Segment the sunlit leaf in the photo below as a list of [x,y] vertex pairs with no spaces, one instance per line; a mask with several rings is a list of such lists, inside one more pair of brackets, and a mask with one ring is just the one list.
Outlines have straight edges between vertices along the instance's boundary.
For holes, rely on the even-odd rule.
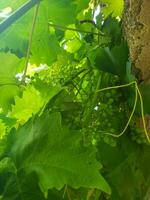
[[121,17],[123,11],[124,1],[122,0],[112,0],[114,1],[110,0],[102,0],[101,2],[107,5],[106,6],[106,7],[103,8],[103,12],[105,16],[105,17],[111,14],[116,17]]
[[12,156],[20,162],[20,166],[27,173],[35,172],[39,178],[39,183],[41,190],[45,193],[49,189],[54,187],[60,189],[66,184],[72,187],[77,188],[82,187],[97,188],[102,190],[106,192],[106,193],[110,193],[110,189],[107,183],[104,179],[99,172],[101,165],[95,158],[95,153],[94,149],[81,146],[81,133],[78,131],[73,131],[61,125],[61,118],[59,113],[55,113],[50,115],[46,113],[42,116],[34,120],[30,120],[27,124],[16,132],[12,132],[12,136],[14,139],[12,146],[10,150]]

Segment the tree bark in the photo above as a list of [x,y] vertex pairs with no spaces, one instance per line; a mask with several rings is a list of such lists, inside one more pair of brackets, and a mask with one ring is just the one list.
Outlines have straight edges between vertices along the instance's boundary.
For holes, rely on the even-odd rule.
[[[132,63],[132,68],[138,69],[140,72],[141,76],[139,82],[143,84],[141,85],[147,85],[149,89],[150,87],[150,0],[124,0],[124,8],[123,21],[123,25],[124,35],[128,43],[130,55],[130,59]],[[136,129],[137,127],[141,130],[143,130],[143,123],[142,118],[137,116],[135,121],[134,119]],[[150,138],[150,113],[149,113],[145,115],[145,117],[146,127]],[[144,200],[149,200],[150,198],[150,187],[148,187]],[[148,94],[150,91],[147,91]],[[142,131],[141,134],[143,134]]]
[[124,9],[123,24],[124,34],[126,39],[128,43],[130,53],[130,57],[132,64],[135,68],[140,70],[141,74],[141,80],[145,82],[150,84],[150,0],[124,0],[125,5]]
[[[140,77],[138,81],[139,84],[142,83],[141,87],[145,86],[150,89],[150,0],[124,0],[124,7],[123,22],[123,26],[124,36],[127,41],[129,48],[130,58],[132,65],[133,72],[134,71],[138,69],[140,73]],[[150,138],[150,113],[146,113],[145,117],[146,127]],[[139,129],[143,130],[143,122],[141,117],[137,117],[135,121],[136,127],[141,128]],[[148,95],[149,94],[150,90],[147,90]]]

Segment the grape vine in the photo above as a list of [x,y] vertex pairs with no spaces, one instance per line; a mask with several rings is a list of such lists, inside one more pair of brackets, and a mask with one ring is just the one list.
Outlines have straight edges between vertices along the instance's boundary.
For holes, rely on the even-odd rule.
[[[122,30],[122,16],[124,4],[123,0],[112,1],[108,0],[86,0],[82,1],[74,0],[35,0],[25,3],[25,0],[0,0],[0,57],[1,61],[0,74],[0,200],[7,200],[83,200],[127,200],[146,199],[149,192],[150,168],[149,156],[150,151],[149,146],[150,141],[149,128],[149,85],[141,84],[137,77],[132,72],[132,64],[129,57],[129,49]],[[1,31],[6,22],[8,28]]]

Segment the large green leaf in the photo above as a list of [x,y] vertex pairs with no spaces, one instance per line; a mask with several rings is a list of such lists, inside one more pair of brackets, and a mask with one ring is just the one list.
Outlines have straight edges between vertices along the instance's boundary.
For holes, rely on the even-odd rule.
[[[74,53],[78,50],[79,50],[82,44],[80,39],[80,35],[74,31],[68,30],[65,32],[64,40],[66,40],[64,46],[65,46],[65,50],[70,53]],[[71,26],[68,27],[70,28],[74,28],[75,30],[75,26],[73,25]]]
[[12,85],[4,85],[6,86],[1,86],[0,89],[0,107],[4,110],[2,111],[6,112],[11,109],[11,105],[14,101],[14,97],[19,94],[19,90],[20,91],[18,86]]
[[106,6],[103,10],[103,14],[104,13],[106,17],[111,14],[113,14],[113,16],[117,17],[121,17],[123,9],[124,3],[124,1],[122,0],[112,0],[114,1],[110,0],[102,0],[101,2],[106,4]]
[[[150,177],[149,173],[149,169],[150,165],[149,158],[150,148],[145,146],[142,147],[137,145],[133,142],[131,141],[129,137],[125,137],[121,138],[118,142],[118,145],[115,147],[111,147],[107,144],[101,141],[100,142],[98,147],[99,151],[100,158],[105,166],[104,170],[106,174],[107,179],[108,179],[112,189],[112,194],[110,198],[112,200],[123,200],[130,199],[128,200],[139,199],[144,199],[146,188],[148,189]],[[143,187],[140,186],[143,185]],[[140,157],[140,162],[139,160]]]
[[32,174],[25,176],[24,175],[22,172],[23,171],[18,171],[13,162],[10,158],[4,158],[0,163],[0,199],[3,200],[39,200],[45,200],[44,196],[40,190],[37,183],[37,177],[33,174]]
[[[67,25],[75,22],[76,7],[73,1],[65,0],[62,1],[58,0],[43,0],[40,5],[34,33],[33,37],[33,41],[31,51],[31,61],[37,64],[44,63],[51,64],[52,61],[56,60],[57,56],[57,54],[60,50],[59,44],[55,35],[55,33],[51,34],[50,33],[49,28],[49,24],[47,23],[52,22],[60,25]],[[6,48],[10,49],[20,56],[26,56],[30,30],[31,30],[32,22],[34,11],[34,9],[32,9],[12,25],[9,28],[9,29],[0,34],[0,48],[5,50]]]
[[50,21],[57,24],[62,25],[66,25],[73,24],[75,22],[76,16],[76,6],[74,2],[74,0],[45,0],[45,3],[46,1],[48,6],[47,9],[49,17],[49,21]]
[[20,59],[16,56],[10,53],[0,53],[0,58],[1,62],[0,69],[0,84],[3,84],[14,83],[15,77],[15,76],[20,70],[20,68],[24,69],[22,68],[26,65],[24,65],[24,59]]
[[[119,23],[117,19],[114,17],[111,16],[113,15],[109,15],[104,21],[104,22],[101,29],[102,29],[102,32],[106,34],[106,35],[110,37],[111,41],[111,45],[113,46],[115,44],[119,43],[122,38],[121,31],[121,23]],[[104,38],[105,40],[105,37]]]
[[57,55],[60,51],[60,47],[54,32],[50,32],[49,23],[48,25],[50,18],[50,13],[51,13],[49,9],[50,9],[51,5],[49,2],[49,1],[46,0],[42,2],[40,6],[38,15],[37,19],[34,33],[33,38],[33,40],[31,52],[31,62],[34,63],[38,64],[42,63],[46,63],[50,65],[52,62],[56,60],[57,56]]
[[110,194],[110,189],[104,178],[100,175],[99,171],[101,167],[100,163],[96,161],[95,156],[95,151],[91,148],[83,147],[81,144],[81,133],[78,131],[72,131],[65,127],[61,125],[61,117],[59,113],[54,113],[50,115],[47,113],[40,117],[31,120],[16,132],[17,131],[13,131],[10,136],[13,140],[13,143],[10,148],[10,153],[17,162],[18,169],[24,169],[25,173],[29,174],[34,172],[38,175],[40,188],[45,194],[49,189],[54,187],[60,190],[64,185],[68,185],[75,188],[84,187],[93,188],[97,188]]
[[44,100],[40,94],[41,93],[34,88],[35,87],[29,86],[28,86],[23,93],[22,97],[16,96],[15,99],[15,103],[16,104],[12,105],[12,110],[10,114],[11,117],[17,119],[18,121],[18,123],[24,124],[32,115],[33,114],[37,113],[44,104]]
[[126,63],[128,59],[128,51],[127,44],[123,42],[121,44],[117,45],[115,45],[112,49],[108,47],[102,48],[97,48],[90,52],[89,53],[89,58],[94,65],[101,70],[114,74],[116,74],[122,77],[125,77],[126,71]]
[[36,88],[34,86],[30,85],[27,86],[24,91],[22,95],[22,97],[16,96],[14,105],[12,105],[12,109],[10,115],[13,118],[17,119],[19,124],[23,124],[34,114],[35,114],[40,111],[40,109],[44,108],[44,107],[52,97],[56,95],[61,89],[61,88],[57,86],[53,87],[47,86],[49,85],[42,83],[44,82],[40,82],[41,86],[39,88],[39,84],[35,84]]
[[87,7],[88,9],[89,0],[75,0],[75,2],[77,6],[77,11],[79,12],[85,10]]
[[[0,33],[0,49],[4,50],[7,49],[14,51],[17,55],[21,56],[25,56],[26,55],[28,43],[29,35],[31,27],[32,20],[33,16],[33,9],[19,19],[14,23],[7,29],[4,32]],[[16,1],[15,4],[16,6]]]
[[24,59],[20,59],[14,55],[10,53],[0,53],[0,58],[1,62],[0,69],[0,106],[1,107],[5,110],[7,110],[9,109],[11,104],[13,101],[14,96],[19,92],[19,88],[18,88],[16,79],[15,77],[18,71],[19,72],[24,66]]

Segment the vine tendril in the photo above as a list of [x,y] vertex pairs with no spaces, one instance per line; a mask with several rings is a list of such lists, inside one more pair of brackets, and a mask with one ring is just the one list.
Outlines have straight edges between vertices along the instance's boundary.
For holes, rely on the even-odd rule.
[[108,90],[121,88],[128,87],[132,85],[135,85],[135,99],[133,108],[129,118],[122,132],[118,134],[108,133],[103,133],[103,134],[112,136],[113,137],[118,138],[124,134],[128,127],[134,114],[137,104],[138,97],[139,95],[140,102],[142,122],[143,122],[143,127],[145,135],[149,143],[150,143],[150,138],[147,130],[146,125],[144,114],[144,107],[142,95],[136,81],[132,81],[132,82],[126,84],[115,86],[108,87],[104,88],[101,89],[96,91],[96,92],[100,92]]
[[30,56],[30,51],[31,49],[33,36],[36,23],[36,21],[38,13],[40,2],[38,2],[36,7],[33,19],[32,26],[29,38],[28,49],[27,48],[26,62],[24,72],[22,78],[22,84],[25,84],[25,80],[28,67],[28,64]]

